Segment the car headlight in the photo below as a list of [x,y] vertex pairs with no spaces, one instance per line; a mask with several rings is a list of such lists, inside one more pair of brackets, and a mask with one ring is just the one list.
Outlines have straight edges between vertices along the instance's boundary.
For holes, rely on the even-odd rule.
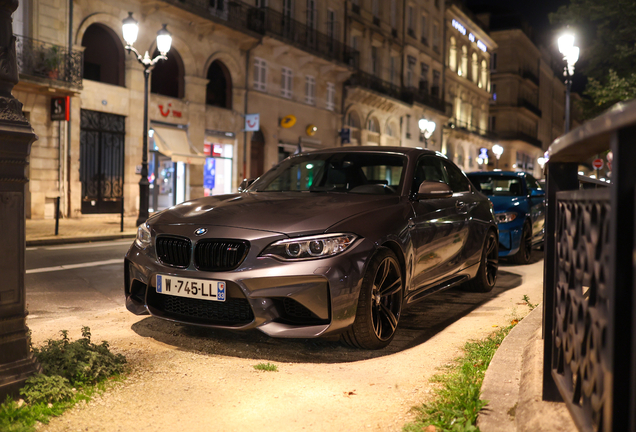
[[268,246],[261,254],[261,256],[269,256],[287,261],[314,259],[322,258],[336,255],[345,251],[353,244],[357,237],[352,234],[328,234],[290,239],[278,241]]
[[151,244],[151,235],[149,227],[146,222],[138,226],[137,235],[135,241],[135,243],[138,247],[143,248],[149,247]]
[[513,212],[502,212],[504,213],[499,213],[495,214],[497,224],[498,223],[507,223],[512,221],[516,219],[517,215],[517,213]]

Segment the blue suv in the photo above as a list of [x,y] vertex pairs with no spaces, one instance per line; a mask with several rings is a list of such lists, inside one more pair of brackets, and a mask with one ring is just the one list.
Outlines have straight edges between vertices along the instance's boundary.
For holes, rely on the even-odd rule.
[[499,257],[509,257],[512,262],[519,264],[525,264],[529,262],[532,247],[544,241],[545,208],[545,191],[531,175],[523,172],[494,171],[492,172],[476,172],[467,174],[475,187],[489,198],[493,205],[495,214],[495,218],[499,228]]

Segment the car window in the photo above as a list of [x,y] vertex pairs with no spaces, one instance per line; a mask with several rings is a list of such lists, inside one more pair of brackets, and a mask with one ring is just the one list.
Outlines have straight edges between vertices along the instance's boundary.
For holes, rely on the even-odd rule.
[[449,184],[454,193],[470,191],[470,183],[466,177],[459,168],[455,166],[452,162],[444,160],[442,162],[444,165],[448,174]]
[[530,175],[526,175],[526,179],[527,185],[529,189],[543,189],[539,183],[538,183],[534,177]]
[[261,177],[248,190],[252,192],[259,192],[263,191],[280,192],[296,191],[303,192],[343,192],[373,194],[392,194],[399,190],[406,160],[404,156],[360,152],[344,153],[337,153],[311,154],[294,157],[285,160]]
[[413,192],[417,192],[421,183],[424,181],[440,181],[445,183],[449,183],[445,171],[439,158],[434,156],[422,156],[417,162],[413,184]]
[[485,174],[481,174],[479,175],[470,175],[470,179],[477,189],[486,195],[503,196],[523,196],[523,189],[521,181],[521,178],[514,176],[493,176]]

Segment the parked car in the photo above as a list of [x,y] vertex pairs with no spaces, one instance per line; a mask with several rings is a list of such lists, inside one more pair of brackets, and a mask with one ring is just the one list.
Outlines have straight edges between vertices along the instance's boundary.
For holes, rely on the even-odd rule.
[[468,176],[478,190],[485,194],[493,202],[496,219],[499,227],[499,257],[509,257],[512,262],[520,264],[525,264],[529,262],[532,248],[544,242],[545,206],[545,191],[533,176],[524,172],[493,171],[495,172],[479,172],[469,173]]
[[471,291],[489,292],[495,284],[498,269],[497,228],[490,203],[452,162],[439,153],[412,148],[347,147],[303,153],[284,160],[238,194],[207,197],[185,202],[151,216],[146,223],[139,226],[137,237],[125,258],[125,292],[127,309],[137,314],[150,314],[167,320],[201,326],[240,330],[256,328],[273,337],[306,338],[340,334],[347,344],[366,349],[379,349],[391,343],[404,307],[435,292],[461,284]]

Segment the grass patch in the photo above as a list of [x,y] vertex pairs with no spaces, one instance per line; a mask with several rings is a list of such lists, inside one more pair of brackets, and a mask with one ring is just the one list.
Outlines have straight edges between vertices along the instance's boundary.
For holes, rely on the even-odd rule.
[[279,370],[278,369],[277,365],[267,362],[269,363],[260,363],[256,365],[252,366],[257,370],[266,371],[276,372]]
[[120,380],[124,371],[126,360],[123,355],[110,353],[109,344],[105,341],[98,345],[91,342],[91,335],[89,327],[82,327],[82,338],[71,342],[65,329],[61,331],[61,338],[57,340],[49,339],[41,348],[32,348],[33,353],[42,367],[42,373],[36,374],[29,378],[20,392],[23,399],[16,401],[9,397],[0,406],[0,432],[22,432],[33,431],[37,422],[48,423],[51,417],[58,416],[81,401],[89,401],[95,393],[104,391],[109,381]]
[[530,308],[531,311],[537,307],[539,305],[537,304],[532,304],[528,296],[524,294],[522,299],[526,305]]
[[459,358],[441,374],[436,374],[430,381],[439,384],[435,392],[435,399],[431,402],[415,408],[418,413],[416,421],[405,425],[403,431],[408,432],[421,431],[432,425],[436,431],[463,432],[475,432],[479,430],[476,426],[477,417],[479,412],[487,402],[479,399],[480,392],[485,372],[495,352],[505,337],[515,325],[511,325],[495,332],[482,341],[467,342],[464,347],[464,356]]

